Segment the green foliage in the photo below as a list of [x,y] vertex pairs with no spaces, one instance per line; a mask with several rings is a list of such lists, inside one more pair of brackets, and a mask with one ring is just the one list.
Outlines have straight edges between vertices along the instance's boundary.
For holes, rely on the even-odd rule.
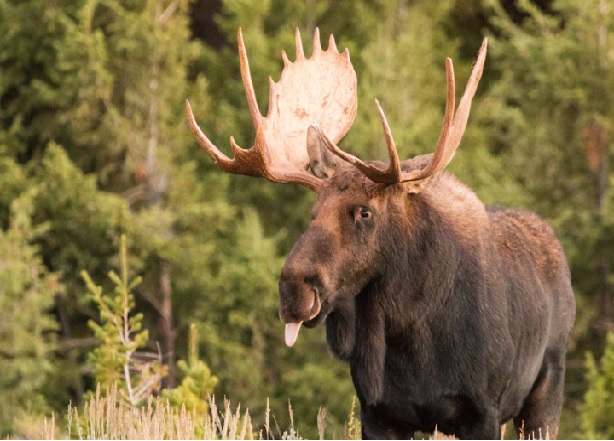
[[594,190],[584,157],[581,135],[583,127],[596,115],[601,104],[596,100],[588,99],[591,92],[587,84],[596,80],[601,74],[592,68],[597,61],[597,54],[586,51],[586,47],[594,42],[577,33],[580,24],[577,7],[569,2],[564,9],[570,20],[565,27],[561,26],[560,18],[544,13],[527,2],[521,2],[521,10],[528,15],[522,27],[510,22],[504,11],[499,11],[494,20],[502,35],[491,39],[491,59],[496,63],[502,77],[491,90],[490,99],[499,103],[499,113],[490,112],[489,123],[498,126],[492,148],[504,153],[512,173],[517,173],[526,191],[533,195],[532,208],[550,218],[563,215],[562,206],[586,207],[595,201]]
[[592,354],[587,354],[587,370],[586,375],[588,384],[588,388],[585,393],[583,402],[580,408],[580,425],[581,429],[576,435],[582,439],[614,439],[614,422],[612,418],[614,414],[614,333],[609,333],[607,339],[607,344],[603,355],[598,363]]
[[200,54],[200,45],[189,41],[187,13],[188,1],[143,0],[131,2],[119,2],[112,0],[82,0],[78,9],[66,11],[61,20],[65,35],[54,44],[58,59],[58,68],[62,74],[62,86],[72,104],[57,116],[71,142],[67,149],[76,163],[85,168],[101,163],[106,166],[95,166],[95,172],[105,187],[118,192],[133,188],[130,199],[141,202],[144,196],[134,188],[135,180],[146,178],[156,191],[164,191],[163,179],[169,172],[168,163],[188,137],[183,124],[183,103],[190,87],[186,81],[188,64]]
[[115,286],[112,295],[104,295],[101,287],[96,286],[86,271],[81,272],[93,300],[100,312],[100,324],[93,321],[88,322],[101,343],[90,352],[89,361],[93,366],[95,381],[107,389],[118,386],[120,397],[134,408],[143,403],[159,389],[161,381],[166,374],[167,369],[155,355],[145,353],[141,350],[149,340],[148,330],[143,329],[143,316],[139,313],[134,313],[135,303],[134,296],[131,291],[141,282],[140,277],[128,280],[128,267],[125,235],[122,236],[120,248],[121,268],[121,277],[111,270],[109,277]]
[[47,225],[32,226],[32,216],[34,195],[30,192],[20,196],[12,202],[8,229],[0,229],[0,254],[2,258],[0,265],[0,373],[0,436],[4,437],[10,434],[27,438],[33,436],[32,429],[19,422],[27,418],[26,412],[34,415],[49,411],[44,392],[53,377],[54,361],[53,351],[57,348],[54,333],[57,329],[57,324],[50,313],[56,295],[62,295],[63,287],[56,275],[48,271],[41,260],[38,247],[32,242],[46,230]]
[[162,391],[162,397],[168,399],[171,405],[178,409],[183,407],[197,414],[206,414],[208,411],[208,401],[213,392],[218,380],[212,373],[206,363],[198,358],[198,332],[196,326],[191,324],[189,334],[189,352],[188,361],[180,360],[177,362],[179,370],[183,377],[181,384],[177,387],[173,389],[166,389]]
[[[58,19],[62,12],[60,5],[39,1],[1,0],[0,5],[0,22],[4,31],[0,37],[0,95],[2,99],[0,122],[1,129],[0,142],[8,142],[12,154],[39,154],[41,148],[57,136],[59,126],[53,123],[57,109],[66,107],[67,103],[63,90],[57,87],[61,77],[58,71],[56,53],[54,43],[63,35]],[[66,5],[65,10],[74,10],[73,5]]]
[[489,90],[486,100],[486,114],[479,114],[481,120],[490,127],[491,151],[497,152],[500,162],[506,164],[505,173],[520,185],[525,196],[519,201],[550,221],[559,235],[566,250],[578,299],[578,317],[572,344],[583,350],[576,352],[577,357],[587,349],[601,351],[604,343],[604,332],[614,313],[614,288],[611,275],[611,205],[607,202],[612,199],[611,145],[614,111],[611,92],[614,81],[611,42],[614,17],[606,12],[606,2],[595,0],[587,2],[565,0],[553,3],[554,13],[546,13],[528,1],[519,2],[519,9],[524,15],[521,25],[512,21],[497,0],[484,2],[490,6],[496,31],[491,39],[489,57],[499,77]]
[[34,203],[33,217],[39,222],[49,221],[49,228],[39,239],[45,259],[51,267],[62,271],[70,289],[68,294],[73,303],[78,296],[74,290],[82,286],[78,275],[83,268],[87,268],[91,275],[101,275],[110,267],[111,261],[116,255],[116,243],[121,233],[126,227],[129,216],[126,203],[119,195],[98,191],[95,176],[83,173],[68,156],[65,148],[52,142],[45,151],[41,163],[32,164],[30,183],[38,189]]

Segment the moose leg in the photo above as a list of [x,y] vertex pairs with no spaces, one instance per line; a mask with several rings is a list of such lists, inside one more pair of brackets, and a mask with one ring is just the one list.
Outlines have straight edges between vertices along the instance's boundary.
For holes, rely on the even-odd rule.
[[398,422],[390,418],[389,412],[383,407],[378,405],[374,406],[369,406],[361,404],[361,419],[362,439],[413,439],[415,429],[406,425],[399,425]]
[[460,436],[461,439],[486,439],[497,440],[501,439],[501,429],[499,413],[494,407],[492,408],[485,409],[478,419],[470,427],[466,427],[466,430],[461,430],[461,433],[455,434],[456,436]]
[[555,439],[557,434],[561,409],[563,402],[563,393],[565,370],[565,358],[564,353],[551,353],[545,357],[545,361],[541,371],[519,414],[514,419],[514,425],[519,435],[525,438],[544,438]]

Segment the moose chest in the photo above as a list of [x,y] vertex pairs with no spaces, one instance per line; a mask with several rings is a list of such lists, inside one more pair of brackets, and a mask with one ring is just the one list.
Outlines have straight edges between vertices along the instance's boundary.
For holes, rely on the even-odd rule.
[[480,320],[448,323],[451,328],[465,329],[472,324],[477,327],[465,333],[454,332],[446,326],[436,326],[440,319],[434,318],[417,326],[408,325],[401,330],[396,329],[387,322],[389,318],[374,304],[361,304],[360,295],[357,299],[355,349],[350,361],[351,373],[362,408],[362,418],[368,429],[367,437],[384,438],[411,438],[414,431],[431,432],[436,428],[445,433],[463,433],[463,427],[480,418],[484,411],[484,405],[489,402],[488,390],[502,390],[509,379],[509,373],[499,369],[492,369],[496,356],[481,339],[468,337],[479,335]]
[[473,380],[459,377],[458,363],[454,360],[438,360],[433,356],[427,360],[412,359],[411,355],[394,353],[387,356],[384,366],[384,380],[381,396],[378,401],[368,403],[374,393],[372,389],[373,383],[366,383],[357,371],[360,367],[352,364],[352,374],[358,394],[361,400],[363,424],[368,428],[369,433],[364,434],[369,438],[412,438],[416,431],[431,433],[437,428],[440,432],[460,434],[463,427],[478,419],[482,411],[483,396],[475,396],[476,390],[467,390],[462,385]]

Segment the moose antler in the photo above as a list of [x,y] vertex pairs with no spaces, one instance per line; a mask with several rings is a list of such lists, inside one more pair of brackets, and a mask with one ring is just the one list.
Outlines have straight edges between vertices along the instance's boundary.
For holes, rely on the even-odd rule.
[[296,61],[289,61],[286,52],[281,52],[284,66],[279,83],[270,79],[269,111],[266,117],[262,116],[259,110],[252,82],[242,31],[238,29],[238,43],[242,80],[245,88],[249,109],[257,133],[252,149],[241,149],[231,136],[230,141],[235,157],[231,160],[217,148],[201,130],[195,120],[190,104],[186,100],[186,111],[189,124],[199,143],[213,159],[220,169],[226,172],[254,176],[261,176],[271,181],[281,183],[292,182],[302,184],[313,190],[319,187],[321,180],[307,171],[309,164],[306,142],[307,130],[310,125],[317,125],[328,134],[332,143],[339,142],[349,129],[355,117],[357,104],[356,91],[356,77],[347,49],[342,53],[338,52],[332,34],[326,52],[321,49],[319,30],[315,29],[313,51],[310,58],[305,58],[299,31],[295,31]]
[[455,84],[454,71],[451,59],[446,58],[447,92],[446,106],[443,123],[436,149],[430,162],[421,170],[410,172],[402,172],[396,146],[383,111],[376,99],[376,104],[384,131],[390,161],[387,167],[383,168],[373,163],[366,163],[354,156],[341,150],[336,143],[327,137],[325,131],[316,127],[329,150],[345,161],[354,165],[371,180],[378,183],[391,184],[407,182],[414,182],[416,191],[424,183],[444,169],[452,159],[465,131],[471,105],[472,99],[477,89],[483,70],[487,47],[487,39],[484,39],[463,96],[455,112]]

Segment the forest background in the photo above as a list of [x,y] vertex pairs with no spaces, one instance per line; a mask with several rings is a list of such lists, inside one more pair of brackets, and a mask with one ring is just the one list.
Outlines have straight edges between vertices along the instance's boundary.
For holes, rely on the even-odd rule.
[[[294,348],[286,348],[278,315],[277,280],[285,255],[307,225],[314,194],[298,186],[273,184],[261,179],[223,175],[194,141],[184,117],[185,98],[189,98],[203,129],[221,149],[233,134],[239,145],[250,147],[254,136],[239,72],[235,32],[242,27],[260,109],[267,109],[269,75],[276,81],[282,68],[281,49],[294,59],[294,28],[300,28],[308,56],[316,25],[325,40],[333,32],[339,49],[348,48],[358,76],[359,102],[357,120],[341,145],[364,159],[385,159],[386,149],[373,101],[377,97],[385,110],[402,158],[434,150],[445,103],[445,57],[454,59],[458,85],[464,85],[483,36],[489,36],[489,52],[465,137],[449,168],[485,202],[532,209],[552,224],[566,249],[579,311],[569,349],[565,411],[560,436],[614,436],[608,413],[599,432],[582,432],[587,416],[614,407],[614,362],[609,373],[587,360],[603,359],[608,332],[614,330],[614,199],[612,161],[614,131],[614,0],[340,0],[70,0],[0,0],[0,347],[0,436],[37,437],[41,415],[62,414],[70,401],[78,406],[102,378],[95,357],[103,342],[87,322],[102,323],[101,311],[88,280],[106,292],[115,287],[107,272],[121,272],[120,237],[126,235],[129,277],[139,277],[130,311],[138,314],[145,331],[141,354],[153,354],[164,367],[161,387],[175,389],[187,375],[177,364],[196,352],[218,381],[209,383],[209,391],[250,408],[251,415],[263,414],[269,397],[271,410],[281,421],[290,398],[294,411],[294,423],[312,438],[319,406],[327,408],[329,426],[341,433],[354,393],[347,365],[335,360],[327,350],[323,327],[303,332]],[[188,329],[198,330],[199,342],[188,339]]]

